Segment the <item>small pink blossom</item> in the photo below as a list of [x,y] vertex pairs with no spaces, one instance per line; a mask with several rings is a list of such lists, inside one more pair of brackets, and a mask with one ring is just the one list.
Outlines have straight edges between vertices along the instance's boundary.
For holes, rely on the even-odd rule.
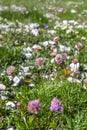
[[55,57],[56,55],[55,51],[54,53],[53,51],[50,55],[51,57]]
[[62,53],[62,57],[63,59],[67,59],[68,55],[67,57],[67,53]]
[[27,110],[31,113],[34,114],[38,114],[38,112],[39,112],[41,108],[40,99],[36,99],[36,100],[29,101],[27,106]]
[[77,64],[78,63],[78,59],[73,59],[72,63]]
[[22,103],[21,102],[17,102],[16,106],[18,110],[19,109],[22,107]]
[[67,66],[66,69],[67,71],[71,71],[71,67],[69,66]]
[[62,57],[61,54],[57,54],[55,58],[56,63],[59,64],[59,65],[63,63]]
[[44,61],[42,57],[38,58],[35,60],[35,65],[40,66],[44,65]]
[[53,50],[57,47],[55,45],[51,45],[50,49]]
[[6,71],[8,75],[10,75],[15,71],[15,67],[13,66],[9,66]]
[[57,43],[61,40],[60,39],[57,35],[56,38],[55,36],[53,40],[56,44]]
[[77,49],[81,49],[83,47],[82,43],[78,42],[75,46]]

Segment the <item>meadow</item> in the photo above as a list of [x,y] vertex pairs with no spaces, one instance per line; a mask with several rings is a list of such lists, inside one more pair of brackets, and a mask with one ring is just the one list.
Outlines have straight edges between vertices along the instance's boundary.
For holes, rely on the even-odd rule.
[[87,130],[87,1],[85,0],[81,1],[81,0],[35,0],[0,0],[0,130]]

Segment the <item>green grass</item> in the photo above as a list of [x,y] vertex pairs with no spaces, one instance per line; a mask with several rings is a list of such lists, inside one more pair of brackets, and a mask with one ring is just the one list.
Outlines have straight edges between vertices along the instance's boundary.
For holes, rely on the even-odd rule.
[[[9,1],[4,0],[0,0],[0,5],[6,6],[10,7],[13,3],[19,6],[27,7],[26,8],[28,12],[23,13],[19,12],[13,12],[12,10],[4,11],[0,12],[1,19],[0,20],[0,24],[9,24],[9,21],[13,23],[10,28],[15,30],[6,32],[0,28],[0,33],[2,37],[0,35],[0,84],[4,84],[6,87],[5,91],[0,91],[0,96],[2,95],[8,98],[4,100],[0,98],[0,130],[7,130],[8,127],[14,126],[16,130],[49,130],[53,127],[53,130],[87,130],[87,84],[85,90],[84,87],[83,79],[87,78],[87,70],[84,69],[84,65],[87,65],[87,28],[73,28],[73,31],[66,33],[70,25],[64,30],[60,27],[55,27],[55,22],[59,20],[61,22],[64,20],[72,20],[79,21],[79,24],[86,23],[87,16],[82,14],[83,10],[86,10],[87,1],[83,0],[84,4],[79,4],[75,7],[76,4],[72,4],[68,5],[68,2],[83,2],[80,0],[75,1],[65,0],[60,0],[55,2],[54,4],[53,0],[33,0],[31,3],[31,0],[7,0]],[[49,44],[47,47],[43,47],[43,42],[46,41],[53,40],[55,36],[59,36],[60,40],[58,44],[60,44],[71,47],[71,51],[66,54],[70,56],[70,60],[65,60],[62,66],[57,65],[55,62],[53,63],[50,62],[51,58],[50,54],[52,51]],[[67,79],[70,75],[65,72],[65,68],[71,63],[74,58],[78,58],[80,65],[80,75],[75,75],[74,79],[75,77],[83,81],[80,83],[68,83]],[[41,111],[36,115],[30,113],[27,109],[27,104],[30,100],[34,100],[39,98],[41,101]],[[25,31],[23,27],[20,32],[19,22],[23,23],[23,24],[28,26],[32,23],[39,23],[40,25],[39,31],[41,35],[37,36],[32,35],[31,32]],[[64,110],[62,113],[54,112],[50,112],[50,107],[51,101],[55,96],[61,101],[64,106]],[[16,76],[20,77],[20,72],[23,79],[21,81],[17,86],[13,87],[13,81],[9,80],[9,76],[6,71],[8,66],[12,66],[11,65],[15,66],[16,70],[10,76],[14,77]],[[27,59],[24,54],[23,48],[31,47],[36,44],[39,44],[43,49],[39,51],[33,51],[31,59]],[[22,103],[22,107],[19,109],[14,109],[14,110],[6,108],[6,102],[12,101],[16,105],[17,101]],[[35,65],[35,59],[39,57],[44,57],[45,62],[44,66],[40,68]],[[76,52],[75,46],[77,42],[81,42],[83,44],[83,48],[79,51],[79,55],[75,55],[75,50]],[[44,17],[46,13],[51,13],[54,15],[53,19]],[[25,67],[29,67],[28,75],[25,74],[21,66]],[[51,35],[46,32],[51,29],[56,31],[56,34]],[[71,9],[74,9],[78,12],[74,14],[69,13]],[[56,43],[56,48],[58,49],[58,53],[63,54],[59,51],[59,47]],[[63,13],[57,10],[63,7]],[[46,23],[50,26],[46,29],[44,27]],[[47,75],[50,77],[47,79],[42,76]],[[30,87],[31,84],[34,84],[34,88]],[[54,80],[50,79],[55,76]],[[81,17],[77,16],[81,13]],[[81,77],[83,73],[84,77]]]

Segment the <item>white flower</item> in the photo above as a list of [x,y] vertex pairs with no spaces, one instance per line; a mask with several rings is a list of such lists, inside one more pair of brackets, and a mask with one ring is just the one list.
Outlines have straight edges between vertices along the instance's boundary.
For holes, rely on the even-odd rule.
[[26,52],[32,52],[32,48],[28,47],[23,49],[25,53]]
[[20,82],[20,78],[16,76],[13,78],[13,81],[15,83],[11,86],[17,86]]
[[55,59],[53,57],[50,62],[53,63],[55,62]]
[[71,12],[72,13],[76,13],[76,10],[72,9]]
[[70,47],[66,47],[66,46],[60,44],[59,47],[60,51],[63,52],[65,51],[68,52],[72,49]]
[[7,128],[6,130],[14,130],[14,127],[9,127],[11,128]]
[[75,71],[74,72],[78,70],[80,65],[79,63],[73,64],[75,63],[71,63],[70,66],[71,67],[71,71]]
[[68,21],[67,20],[63,20],[63,24],[66,25],[68,24]]
[[49,40],[51,41],[48,41],[50,45],[54,45],[55,43],[56,42]]
[[30,84],[29,86],[30,88],[34,88],[36,86],[34,84]]
[[24,54],[28,60],[30,57],[31,59],[32,55],[31,53],[26,53]]
[[32,30],[33,29],[37,29],[40,25],[37,23],[34,23],[30,24],[30,29]]
[[53,52],[57,53],[57,49],[56,47],[53,51]]
[[22,68],[26,74],[29,70],[29,67],[22,67]]
[[54,18],[54,15],[51,13],[46,13],[44,16],[48,18]]
[[49,42],[48,41],[44,41],[46,42],[43,42],[43,46],[45,47],[48,46]]
[[49,30],[47,31],[49,34],[53,34],[52,35],[56,33],[56,31],[54,30]]
[[77,79],[70,77],[68,77],[67,80],[72,83],[73,82],[81,83],[81,81]]
[[35,46],[34,44],[32,48],[35,50],[41,50],[42,49],[40,45],[35,44]]
[[9,109],[12,109],[10,108],[14,109],[15,108],[15,104],[12,102],[10,101],[6,103],[6,107]]
[[39,34],[39,33],[38,29],[32,29],[31,32],[34,36],[38,36]]
[[20,81],[20,80],[16,75],[13,80],[14,82],[19,83]]
[[1,95],[1,98],[2,100],[6,100],[8,98],[5,96]]
[[3,90],[7,89],[6,88],[6,86],[2,84],[0,84],[0,91]]

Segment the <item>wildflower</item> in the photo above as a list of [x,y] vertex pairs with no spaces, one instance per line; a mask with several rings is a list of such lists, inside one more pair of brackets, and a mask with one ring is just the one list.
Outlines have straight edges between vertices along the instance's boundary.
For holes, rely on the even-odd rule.
[[15,104],[12,102],[10,101],[6,103],[6,107],[9,109],[15,109]]
[[36,86],[32,83],[30,84],[29,85],[30,88],[34,88]]
[[81,49],[83,47],[82,44],[83,43],[78,42],[75,46],[77,49]]
[[8,75],[10,75],[15,71],[15,67],[13,66],[9,66],[6,71]]
[[50,49],[53,50],[57,47],[55,45],[51,45]]
[[54,53],[53,51],[50,55],[51,57],[55,57],[56,55],[55,51]]
[[71,71],[75,71],[74,72],[78,70],[80,65],[79,64],[78,60],[76,59],[74,59],[70,65],[71,69]]
[[71,12],[72,13],[74,13],[72,14],[76,13],[76,10],[72,9]]
[[72,63],[77,64],[78,62],[77,58],[76,60],[75,58],[72,62]]
[[48,24],[45,24],[44,28],[46,29],[50,26]]
[[0,84],[0,91],[3,90],[5,90],[6,86],[2,84]]
[[60,100],[59,100],[55,97],[54,97],[51,102],[50,110],[56,112],[62,113],[63,111],[63,105]]
[[55,58],[56,63],[60,65],[61,64],[63,63],[61,54],[57,54]]
[[13,85],[13,86],[17,86],[20,82],[22,80],[18,77],[16,75],[13,79],[14,84]]
[[43,58],[37,58],[35,61],[35,65],[40,66],[41,66],[45,63],[44,62]]
[[67,53],[62,53],[62,57],[63,59],[67,59],[68,58]]
[[32,57],[32,53],[26,53],[24,54],[27,59],[31,58]]
[[43,44],[44,47],[47,47],[49,43],[48,41],[44,41]]
[[34,114],[38,114],[38,112],[39,112],[41,108],[40,99],[35,99],[37,100],[33,100],[29,102],[28,101],[27,109],[30,113]]
[[58,37],[56,37],[52,40],[56,43],[58,43],[60,40],[60,38]]
[[70,52],[71,48],[60,44],[59,46],[59,50],[62,52],[66,52],[64,51],[69,52]]
[[21,108],[22,104],[21,102],[17,102],[16,106],[19,110]]
[[32,48],[37,51],[42,50],[41,46],[40,45],[36,45],[36,43]]
[[78,79],[70,77],[68,77],[67,80],[72,83],[74,82],[79,83],[80,83],[82,82]]
[[54,30],[48,30],[47,32],[52,35],[56,33],[56,31]]
[[5,130],[15,130],[13,126],[10,127]]
[[34,36],[38,36],[39,34],[39,33],[38,29],[32,29],[31,32]]
[[37,23],[32,23],[31,25],[30,23],[30,27],[31,31],[33,29],[38,29],[40,25]]
[[21,66],[22,70],[23,68],[24,73],[27,73],[29,71],[29,67],[25,67]]

